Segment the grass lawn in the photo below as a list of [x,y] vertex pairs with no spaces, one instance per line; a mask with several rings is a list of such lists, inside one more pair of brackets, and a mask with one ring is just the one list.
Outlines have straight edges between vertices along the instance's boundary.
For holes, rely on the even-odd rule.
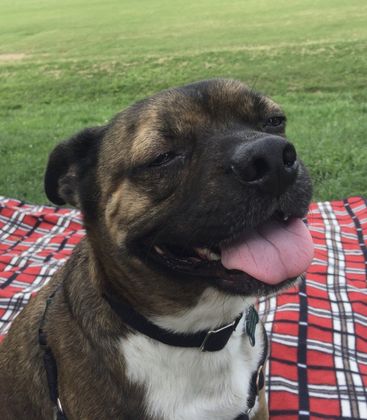
[[141,0],[137,1],[115,0],[14,0],[0,1],[0,194],[39,203],[48,201],[43,192],[43,173],[49,152],[58,141],[86,126],[103,123],[119,110],[138,99],[167,87],[201,79],[216,77],[238,78],[277,100],[288,113],[289,125],[288,134],[313,174],[316,200],[335,199],[357,194],[367,196],[367,41],[367,2],[363,0],[205,0],[197,1]]

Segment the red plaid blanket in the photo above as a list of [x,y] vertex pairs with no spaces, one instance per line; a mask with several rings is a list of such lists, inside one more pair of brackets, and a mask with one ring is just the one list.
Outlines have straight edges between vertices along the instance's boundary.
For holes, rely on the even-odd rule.
[[[268,364],[268,396],[271,418],[284,420],[303,419],[367,419],[367,305],[366,264],[367,208],[365,200],[356,196],[342,201],[313,203],[307,220],[316,246],[314,261],[308,271],[306,280],[297,288],[291,289],[277,297],[273,297],[260,302],[259,307],[269,335],[271,346],[270,360]],[[38,291],[67,259],[75,245],[84,235],[80,214],[75,210],[29,205],[19,201],[0,197],[0,336],[5,334],[14,318],[29,300],[32,294]]]

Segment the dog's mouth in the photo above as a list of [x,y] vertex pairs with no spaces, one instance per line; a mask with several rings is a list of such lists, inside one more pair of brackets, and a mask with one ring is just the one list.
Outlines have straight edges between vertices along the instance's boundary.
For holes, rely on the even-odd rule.
[[192,247],[162,243],[145,242],[145,252],[147,257],[154,262],[176,272],[207,278],[222,288],[238,293],[252,293],[261,289],[262,293],[278,289],[284,285],[294,280],[306,271],[313,258],[313,245],[311,236],[303,220],[277,211],[268,219],[259,225],[219,242],[212,246],[196,246]]

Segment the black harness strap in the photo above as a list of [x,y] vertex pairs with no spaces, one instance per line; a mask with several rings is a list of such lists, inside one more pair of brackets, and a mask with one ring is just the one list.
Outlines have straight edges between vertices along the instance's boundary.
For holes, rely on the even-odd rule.
[[44,353],[43,354],[43,360],[46,373],[47,380],[49,391],[50,398],[54,405],[54,409],[55,415],[56,420],[67,420],[67,418],[63,411],[59,397],[58,388],[58,379],[57,366],[56,361],[51,349],[47,343],[47,335],[44,330],[44,326],[47,313],[50,304],[56,293],[60,289],[61,283],[47,299],[45,309],[43,314],[41,320],[38,333],[38,338],[39,344]]

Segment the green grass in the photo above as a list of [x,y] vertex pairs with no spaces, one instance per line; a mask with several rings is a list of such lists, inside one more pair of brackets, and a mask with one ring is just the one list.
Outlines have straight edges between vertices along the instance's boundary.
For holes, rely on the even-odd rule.
[[84,0],[0,0],[0,194],[40,203],[46,202],[42,179],[49,151],[61,139],[86,126],[103,123],[121,109],[138,99],[170,86],[212,77],[230,77],[240,79],[277,100],[288,113],[289,125],[288,134],[311,171],[315,186],[314,198],[318,200],[335,199],[357,194],[367,196],[367,151],[365,134],[367,130],[367,97],[366,82],[367,60],[367,4],[365,0],[245,0],[162,1],[152,0],[127,1],[123,0],[88,1]]

